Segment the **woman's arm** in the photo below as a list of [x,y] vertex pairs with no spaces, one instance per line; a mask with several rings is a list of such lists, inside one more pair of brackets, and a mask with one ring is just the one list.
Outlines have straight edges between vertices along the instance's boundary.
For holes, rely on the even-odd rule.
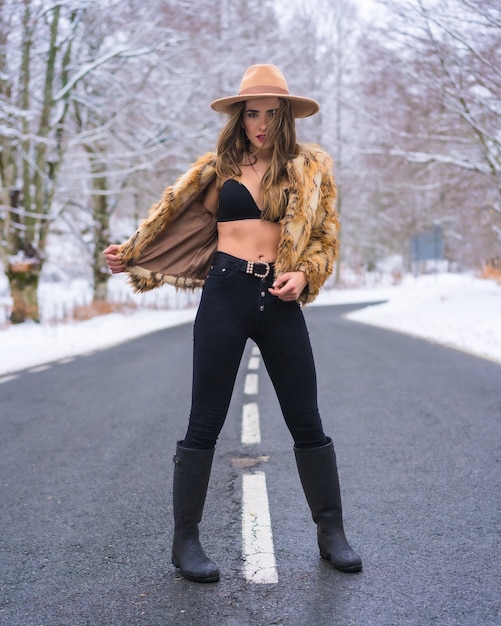
[[312,226],[308,242],[304,248],[297,262],[295,269],[304,272],[307,283],[307,287],[300,300],[306,303],[312,301],[318,294],[322,286],[333,270],[334,264],[338,254],[339,223],[338,216],[335,206],[336,190],[334,178],[331,172],[326,172],[323,177],[320,190],[320,195],[316,214]]

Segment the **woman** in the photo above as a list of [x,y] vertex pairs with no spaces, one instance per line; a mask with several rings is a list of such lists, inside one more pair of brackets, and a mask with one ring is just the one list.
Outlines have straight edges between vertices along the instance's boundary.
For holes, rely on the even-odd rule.
[[210,103],[212,108],[229,116],[219,138],[217,152],[204,155],[166,191],[135,234],[123,246],[111,245],[104,251],[111,273],[127,271],[134,289],[140,292],[167,283],[183,288],[204,287],[194,326],[194,348],[192,401],[187,433],[176,447],[173,492],[175,527],[171,560],[185,578],[199,582],[219,581],[219,571],[200,546],[198,525],[202,517],[216,441],[225,420],[245,343],[250,338],[257,344],[277,394],[286,423],[292,435],[300,479],[316,525],[320,555],[341,571],[354,572],[362,570],[361,558],[351,549],[344,535],[338,474],[332,440],[325,435],[318,410],[315,367],[301,305],[312,301],[331,272],[337,251],[338,220],[334,205],[336,193],[330,157],[318,146],[296,144],[295,118],[316,114],[320,106],[312,99],[290,95],[285,78],[275,65],[254,65],[243,74],[239,95],[222,98]]

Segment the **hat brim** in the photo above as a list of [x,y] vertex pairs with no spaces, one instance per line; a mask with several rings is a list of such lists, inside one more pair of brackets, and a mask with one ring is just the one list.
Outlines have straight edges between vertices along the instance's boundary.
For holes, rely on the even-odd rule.
[[303,118],[313,115],[319,111],[320,107],[318,103],[313,99],[297,96],[284,95],[275,93],[260,93],[262,94],[245,95],[241,95],[217,99],[210,103],[210,107],[214,110],[221,113],[228,114],[232,112],[233,105],[244,101],[253,100],[266,97],[277,97],[286,99],[291,102],[292,107],[295,118]]

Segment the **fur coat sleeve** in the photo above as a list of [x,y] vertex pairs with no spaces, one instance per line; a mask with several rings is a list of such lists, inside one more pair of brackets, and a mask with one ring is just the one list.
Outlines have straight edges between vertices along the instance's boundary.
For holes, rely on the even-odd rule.
[[338,253],[338,241],[339,223],[335,203],[337,194],[332,168],[332,162],[328,154],[317,145],[302,146],[302,152],[288,164],[289,192],[289,202],[282,223],[282,231],[275,269],[276,275],[289,271],[304,271],[308,284],[298,300],[304,304],[311,302],[316,298],[324,282],[332,272],[334,263]]
[[148,216],[126,243],[122,245],[119,251],[129,274],[129,281],[136,292],[143,292],[167,284],[186,289],[193,289],[202,286],[209,269],[210,263],[217,246],[217,217],[206,209],[203,202],[204,191],[215,177],[215,154],[208,153],[202,157],[183,175],[173,185],[166,188],[160,201],[151,208]]
[[[141,292],[166,284],[189,289],[203,286],[212,257],[217,247],[217,216],[209,212],[203,205],[204,190],[215,178],[215,153],[209,153],[202,157],[173,185],[166,188],[160,201],[152,207],[147,218],[127,242],[121,246],[120,253],[129,273],[129,280],[135,291]],[[308,284],[298,300],[304,305],[315,299],[325,281],[332,271],[338,248],[338,220],[335,208],[336,190],[330,157],[318,145],[303,145],[299,155],[287,164],[289,201],[284,216],[280,221],[281,234],[275,267],[275,276],[291,271],[304,271]]]

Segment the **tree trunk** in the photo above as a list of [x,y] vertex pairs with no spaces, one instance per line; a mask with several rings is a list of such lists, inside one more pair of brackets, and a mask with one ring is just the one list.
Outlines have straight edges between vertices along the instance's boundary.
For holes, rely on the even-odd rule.
[[40,271],[34,264],[27,263],[23,264],[19,264],[8,265],[7,273],[13,305],[12,312],[10,318],[11,322],[15,324],[22,323],[27,320],[40,321],[37,295]]
[[95,270],[94,275],[94,290],[93,299],[94,303],[102,303],[107,301],[108,295],[108,282],[109,276],[104,275],[102,271],[96,272]]

